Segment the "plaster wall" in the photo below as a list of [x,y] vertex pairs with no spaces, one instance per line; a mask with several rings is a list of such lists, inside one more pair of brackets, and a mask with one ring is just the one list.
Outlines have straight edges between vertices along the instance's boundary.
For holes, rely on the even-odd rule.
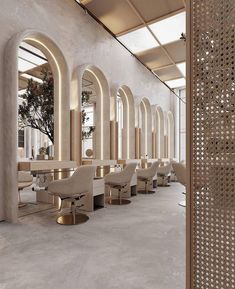
[[4,99],[3,86],[4,76],[9,64],[11,63],[11,59],[4,60],[4,50],[8,42],[15,34],[23,32],[30,29],[44,33],[56,43],[63,53],[68,66],[70,78],[75,68],[85,63],[89,63],[100,68],[107,78],[110,87],[113,85],[118,86],[125,85],[129,86],[134,96],[135,102],[138,104],[143,96],[147,96],[151,105],[156,104],[160,105],[165,112],[170,109],[172,96],[169,90],[155,77],[133,57],[110,35],[88,15],[72,0],[40,0],[36,1],[30,0],[1,0],[0,19],[0,98],[1,119],[0,128],[1,136],[0,141],[0,220],[4,219],[4,202],[3,197],[4,185],[2,176],[2,172],[7,165],[4,156],[8,148],[3,147],[2,139],[4,134],[6,133],[8,120],[12,117],[4,111],[4,101],[13,101]]

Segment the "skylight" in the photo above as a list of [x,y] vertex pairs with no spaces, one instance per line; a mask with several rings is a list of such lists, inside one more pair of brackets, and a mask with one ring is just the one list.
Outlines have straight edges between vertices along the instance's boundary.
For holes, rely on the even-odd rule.
[[184,12],[180,13],[162,20],[150,25],[150,28],[156,36],[161,43],[162,44],[166,44],[180,39],[181,35],[181,33],[185,33],[186,31],[186,14],[187,13]]
[[36,65],[31,63],[32,62],[29,62],[21,58],[18,58],[18,68],[20,72],[24,72],[31,69],[36,67]]
[[143,51],[159,46],[158,42],[157,42],[151,34],[146,27],[144,27],[139,29],[121,36],[117,38],[131,51],[131,52],[136,53]]
[[18,54],[19,57],[32,63],[38,66],[39,65],[41,65],[47,62],[47,61],[31,53],[20,48]]
[[38,49],[31,45],[25,42],[21,42],[20,46],[23,47],[28,50],[44,58],[46,58],[44,54]]
[[184,78],[178,78],[180,79],[171,80],[164,82],[171,88],[185,87],[186,86],[186,82]]
[[185,78],[186,74],[186,63],[184,62],[182,63],[178,63],[177,66],[180,71]]

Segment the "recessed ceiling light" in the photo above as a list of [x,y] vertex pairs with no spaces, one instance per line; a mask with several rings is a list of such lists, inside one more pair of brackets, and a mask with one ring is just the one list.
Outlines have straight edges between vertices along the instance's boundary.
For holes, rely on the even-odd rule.
[[166,44],[180,39],[181,33],[185,33],[186,31],[186,14],[187,13],[183,12],[175,15],[162,20],[152,24],[148,26],[153,32],[161,43],[162,44]]
[[180,71],[185,78],[186,74],[186,62],[182,62],[184,63],[178,63],[177,66]]
[[186,86],[186,82],[184,78],[180,78],[178,79],[171,80],[164,82],[171,88],[175,88],[184,87]]
[[126,46],[131,52],[136,53],[143,51],[159,46],[159,44],[151,34],[146,27],[144,27],[139,29],[123,35],[119,37],[118,36],[118,40]]

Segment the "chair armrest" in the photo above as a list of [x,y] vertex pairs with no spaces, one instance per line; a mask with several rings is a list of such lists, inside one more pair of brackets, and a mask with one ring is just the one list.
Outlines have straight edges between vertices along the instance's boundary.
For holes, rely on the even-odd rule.
[[68,194],[69,186],[70,182],[68,178],[64,179],[53,181],[48,185],[48,191],[53,194]]

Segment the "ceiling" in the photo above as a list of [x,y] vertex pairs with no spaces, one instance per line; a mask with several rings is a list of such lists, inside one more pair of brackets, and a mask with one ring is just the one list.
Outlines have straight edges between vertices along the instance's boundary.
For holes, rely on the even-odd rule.
[[186,45],[184,40],[180,39],[182,33],[186,33],[185,23],[186,19],[185,12],[185,0],[74,0],[94,16],[129,50],[146,66],[164,82],[172,88],[181,87],[185,87],[185,77]]
[[[28,85],[28,79],[32,79],[38,83],[43,83],[43,75],[42,70],[46,70],[50,71],[50,66],[46,57],[42,52],[31,44],[24,41],[20,45],[18,52],[18,65],[19,87],[19,96],[25,93],[26,89]],[[93,82],[93,80],[89,74],[89,73],[85,72],[82,81],[82,86],[84,90],[92,91],[93,96],[95,96],[95,88]]]

